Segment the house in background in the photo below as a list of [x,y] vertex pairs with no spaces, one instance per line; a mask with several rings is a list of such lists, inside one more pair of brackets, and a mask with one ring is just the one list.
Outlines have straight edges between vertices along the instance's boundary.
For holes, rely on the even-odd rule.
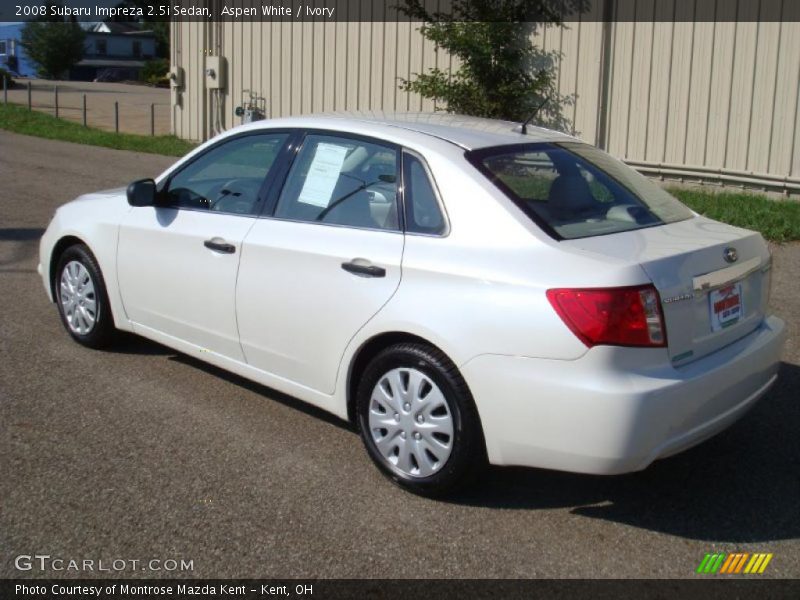
[[12,38],[0,38],[0,66],[10,72],[16,73],[18,68],[18,60],[16,54],[16,40]]
[[20,23],[13,23],[0,26],[0,67],[10,72],[15,76],[30,77],[35,76],[35,67],[28,59],[23,48],[19,42],[21,30],[24,24]]
[[118,81],[138,79],[139,72],[146,62],[156,56],[156,38],[152,31],[140,29],[136,24],[111,22],[89,22],[80,24],[86,32],[84,58],[70,70],[69,79],[87,81]]

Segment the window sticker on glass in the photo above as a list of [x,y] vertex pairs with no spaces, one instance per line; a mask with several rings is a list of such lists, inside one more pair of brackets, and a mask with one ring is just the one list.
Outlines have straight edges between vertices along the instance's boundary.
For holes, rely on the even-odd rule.
[[334,189],[338,180],[348,148],[344,146],[326,143],[319,143],[302,189],[298,198],[299,202],[324,208],[328,206]]

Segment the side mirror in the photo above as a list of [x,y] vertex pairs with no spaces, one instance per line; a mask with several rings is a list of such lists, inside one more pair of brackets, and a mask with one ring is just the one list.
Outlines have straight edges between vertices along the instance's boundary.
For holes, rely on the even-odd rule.
[[154,206],[156,203],[156,185],[154,180],[149,178],[135,181],[130,184],[127,189],[127,195],[128,203],[132,206],[137,207]]

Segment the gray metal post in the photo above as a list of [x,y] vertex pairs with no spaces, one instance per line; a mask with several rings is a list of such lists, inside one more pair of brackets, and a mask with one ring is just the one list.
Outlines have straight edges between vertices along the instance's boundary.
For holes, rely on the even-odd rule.
[[115,132],[119,134],[119,108],[118,101],[115,101],[114,105],[115,109]]
[[59,104],[58,85],[54,86],[54,101],[55,117],[58,118],[59,116]]
[[29,80],[27,83],[27,91],[28,107],[29,111],[32,110],[32,98],[31,83]]
[[155,114],[154,103],[151,103],[150,108],[151,130],[151,136],[155,136]]
[[86,127],[87,125],[87,97],[85,93],[83,95],[82,109],[83,107],[83,126]]

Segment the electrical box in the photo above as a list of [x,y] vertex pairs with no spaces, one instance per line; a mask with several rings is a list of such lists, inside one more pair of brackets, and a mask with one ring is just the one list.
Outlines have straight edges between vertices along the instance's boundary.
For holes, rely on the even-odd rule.
[[242,119],[243,124],[265,119],[266,117],[266,98],[258,96],[257,92],[249,90],[243,90],[242,95],[242,104],[235,108],[234,114]]
[[221,56],[207,56],[205,59],[205,84],[207,89],[225,89],[226,85],[226,59]]
[[170,84],[171,88],[182,88],[184,85],[184,71],[182,67],[176,66],[172,66],[170,70],[169,75]]

